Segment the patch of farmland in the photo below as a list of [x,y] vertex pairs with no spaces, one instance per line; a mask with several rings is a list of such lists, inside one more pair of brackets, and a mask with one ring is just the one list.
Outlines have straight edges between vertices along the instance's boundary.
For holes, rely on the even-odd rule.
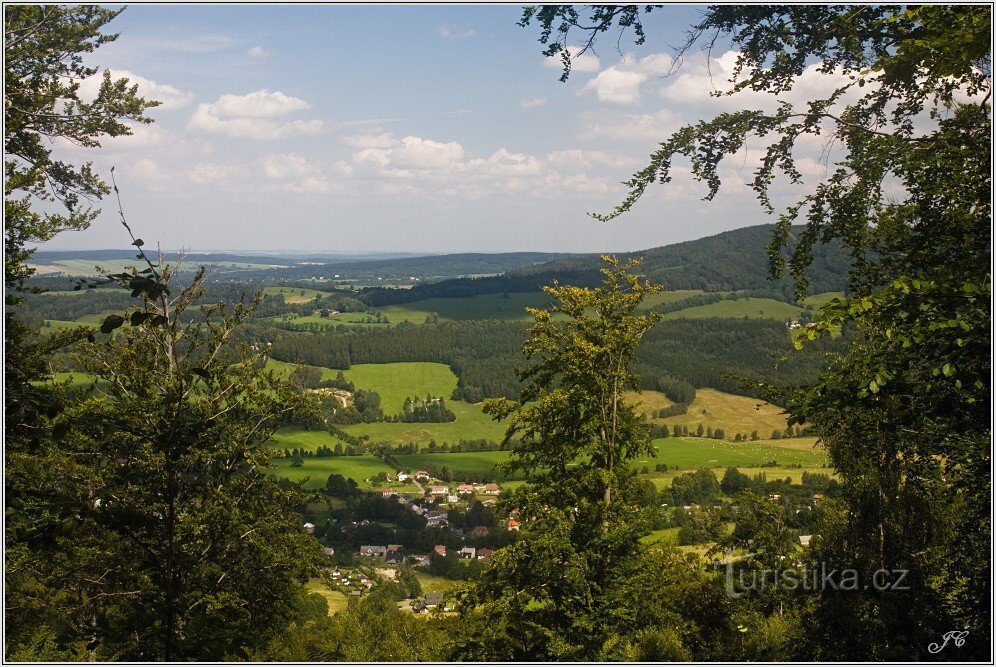
[[765,318],[783,320],[798,317],[801,309],[793,305],[772,299],[751,297],[734,300],[725,300],[710,304],[690,307],[663,315],[663,319],[697,318]]
[[771,436],[774,430],[784,431],[787,426],[786,417],[781,408],[759,399],[735,395],[708,388],[696,389],[696,398],[688,407],[686,414],[655,420],[672,428],[676,425],[688,426],[690,432],[694,433],[699,423],[705,427],[722,428],[728,438],[734,438],[736,433],[750,435],[755,429],[762,439]]

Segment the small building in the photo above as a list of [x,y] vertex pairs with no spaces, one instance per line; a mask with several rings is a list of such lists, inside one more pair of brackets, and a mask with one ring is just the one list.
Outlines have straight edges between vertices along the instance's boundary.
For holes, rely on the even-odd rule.
[[437,554],[444,557],[446,556],[446,545],[434,545],[433,551]]
[[424,470],[420,470],[416,472],[415,477],[416,480],[429,480],[430,478],[429,472]]
[[413,566],[420,566],[427,565],[429,561],[428,556],[418,554],[420,555],[413,555],[408,557],[411,562]]
[[324,556],[329,557],[335,556],[334,555],[334,549],[330,547],[324,547],[322,550]]
[[431,592],[425,594],[424,599],[425,606],[428,608],[434,608],[438,606],[442,603],[443,595],[440,593]]
[[823,499],[823,495],[819,493],[813,493],[812,496],[812,500],[815,502],[821,501]]
[[492,483],[485,485],[484,493],[488,495],[498,495],[500,492],[500,488],[498,484]]
[[485,562],[489,561],[493,554],[493,550],[488,548],[477,548],[476,559],[478,560],[485,561]]
[[508,519],[506,522],[506,530],[511,531],[518,532],[520,528],[519,522],[515,519]]
[[473,485],[469,484],[460,484],[457,490],[459,494],[474,494],[474,489]]
[[367,545],[362,545],[359,550],[359,556],[374,557],[382,559],[386,559],[387,553],[387,549],[385,546]]
[[315,529],[315,525],[309,522],[304,524],[303,525],[303,529],[306,533],[310,534],[314,534]]
[[808,546],[812,538],[812,535],[800,535],[798,539],[802,546]]
[[411,475],[400,470],[397,474],[396,478],[398,482],[404,482],[411,479]]
[[476,549],[473,547],[465,547],[460,549],[458,553],[460,558],[473,560],[476,556]]
[[447,495],[449,491],[448,487],[444,485],[432,485],[430,488],[430,493],[434,496],[443,495]]
[[452,493],[447,496],[447,502],[451,503],[455,503],[459,501],[459,498],[457,494],[452,494]]
[[393,496],[395,494],[395,490],[391,487],[385,487],[382,491],[382,496],[386,498]]
[[448,515],[446,510],[433,510],[426,513],[427,526],[434,527],[439,527],[448,525]]

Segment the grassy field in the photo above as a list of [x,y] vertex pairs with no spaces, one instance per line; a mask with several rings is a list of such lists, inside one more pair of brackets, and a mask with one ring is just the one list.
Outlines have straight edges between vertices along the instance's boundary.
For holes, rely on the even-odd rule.
[[647,466],[652,469],[656,463],[664,463],[671,467],[676,466],[684,470],[721,467],[754,467],[773,461],[783,466],[800,465],[807,468],[819,467],[829,462],[825,451],[815,446],[816,438],[798,438],[737,443],[703,438],[665,438],[653,440],[659,451],[656,456],[636,459],[632,462],[638,467]]
[[804,300],[805,303],[818,309],[830,301],[835,298],[844,299],[844,292],[825,292],[808,296]]
[[327,293],[318,290],[303,288],[280,286],[268,286],[263,289],[264,294],[271,295],[282,295],[285,304],[295,304],[306,303],[313,300],[317,297],[325,295]]
[[455,474],[459,471],[475,475],[487,474],[492,471],[497,464],[508,460],[510,454],[506,451],[488,451],[480,452],[440,453],[432,454],[424,453],[400,455],[396,455],[397,460],[403,467],[415,470],[431,467],[438,469],[446,466],[452,469]]
[[[723,428],[728,438],[733,438],[737,432],[748,435],[755,429],[761,438],[770,437],[775,429],[782,431],[787,427],[786,418],[781,408],[758,399],[731,394],[708,388],[696,389],[696,398],[688,407],[686,414],[655,421],[673,427],[677,425],[687,425],[692,432],[700,422],[704,427]],[[658,405],[662,402],[659,397],[652,400]]]
[[359,389],[373,390],[380,394],[382,408],[386,414],[398,414],[402,412],[405,398],[430,394],[448,399],[457,385],[457,378],[449,366],[440,363],[422,362],[400,362],[384,364],[356,364],[343,374]]
[[688,297],[705,294],[704,290],[674,290],[648,296],[641,304],[639,310],[642,311],[651,310],[658,306],[663,305],[670,304]]
[[678,543],[678,536],[679,528],[668,528],[659,530],[652,532],[648,535],[640,539],[641,543],[646,546],[651,546],[659,544],[669,543],[676,546]]
[[275,476],[289,479],[296,482],[308,478],[305,488],[324,488],[328,476],[334,473],[340,474],[355,481],[362,487],[368,489],[372,488],[369,484],[365,484],[364,480],[380,472],[393,474],[395,471],[381,460],[371,455],[347,456],[321,458],[306,458],[304,467],[292,468],[290,459],[277,459],[275,468],[270,469],[270,473]]
[[348,600],[347,596],[340,592],[329,588],[324,581],[318,578],[313,578],[305,585],[305,589],[310,593],[316,593],[325,598],[328,604],[328,613],[330,616],[347,608]]
[[687,318],[691,319],[721,317],[728,318],[768,318],[782,320],[797,317],[802,310],[798,307],[782,302],[766,298],[752,298],[733,300],[727,300],[705,305],[691,307],[663,315],[663,319],[674,319]]
[[372,442],[413,443],[426,446],[430,441],[454,443],[462,439],[475,439],[484,438],[498,442],[503,439],[505,432],[505,425],[494,421],[482,412],[480,405],[448,400],[445,405],[457,416],[456,421],[441,423],[391,423],[383,422],[345,426],[344,430],[353,435],[360,436],[367,435]]
[[469,582],[448,579],[432,575],[418,569],[414,569],[415,575],[419,582],[423,592],[423,594],[432,592],[446,594],[452,591],[467,587]]

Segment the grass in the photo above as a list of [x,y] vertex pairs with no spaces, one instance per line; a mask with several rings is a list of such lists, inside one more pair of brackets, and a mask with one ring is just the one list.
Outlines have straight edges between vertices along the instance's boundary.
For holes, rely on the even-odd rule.
[[731,394],[708,388],[696,389],[696,397],[688,407],[686,414],[662,419],[657,421],[672,428],[676,425],[688,425],[690,432],[694,432],[700,422],[704,427],[723,428],[728,438],[734,438],[736,433],[748,435],[755,429],[762,438],[770,436],[774,430],[784,431],[787,426],[786,418],[781,408],[758,399]]
[[456,580],[452,580],[429,574],[420,570],[416,569],[414,574],[418,580],[424,594],[433,592],[440,593],[445,595],[452,591],[467,587],[470,582]]
[[639,540],[645,546],[650,546],[668,543],[677,546],[678,542],[678,538],[679,528],[669,528],[653,531]]
[[456,477],[461,473],[478,476],[490,473],[497,464],[508,460],[510,454],[506,451],[487,451],[481,452],[437,453],[431,454],[422,452],[414,454],[395,455],[402,467],[414,470],[429,468],[439,469],[445,466],[450,468]]
[[783,441],[757,441],[737,443],[703,438],[666,438],[653,440],[658,449],[656,456],[636,459],[632,462],[638,467],[647,466],[651,468],[658,463],[664,463],[671,467],[677,466],[683,470],[690,470],[698,468],[755,467],[773,460],[782,465],[800,465],[804,467],[819,467],[829,462],[825,451],[815,446],[816,438],[796,438]]
[[812,306],[817,310],[830,301],[835,298],[844,299],[844,292],[837,292],[826,292],[807,296],[804,300],[805,303]]
[[784,320],[797,317],[802,310],[797,307],[774,299],[749,297],[736,300],[727,300],[705,305],[691,307],[663,315],[663,320],[687,318],[691,319],[706,318],[766,318]]
[[319,290],[281,286],[268,286],[263,289],[264,294],[271,295],[282,295],[285,304],[297,304],[310,302],[317,297],[327,294]]
[[448,399],[457,385],[457,378],[449,366],[440,363],[424,362],[399,362],[384,364],[355,364],[343,375],[359,389],[373,390],[380,394],[382,408],[386,414],[392,415],[402,413],[405,398],[430,394]]
[[45,320],[43,325],[40,329],[41,335],[50,335],[68,329],[75,329],[81,327],[96,328],[97,324],[74,322],[75,321],[52,320]]
[[305,585],[305,589],[310,593],[315,593],[320,595],[325,598],[328,604],[328,615],[331,616],[340,611],[346,610],[348,604],[348,600],[347,596],[338,591],[330,589],[322,579],[318,578],[313,578]]
[[674,290],[648,296],[641,304],[639,310],[642,311],[651,310],[656,307],[662,305],[670,304],[692,296],[705,294],[704,290]]
[[456,401],[446,401],[446,405],[457,417],[456,421],[441,423],[390,423],[384,422],[350,425],[342,428],[352,435],[359,436],[367,435],[372,442],[411,443],[426,445],[431,441],[454,443],[462,439],[466,440],[484,438],[498,442],[503,439],[505,432],[505,425],[494,421],[483,413],[479,404],[472,404]]
[[291,459],[275,459],[276,468],[270,469],[270,474],[296,482],[308,478],[304,488],[324,488],[328,476],[335,473],[354,480],[362,487],[370,489],[371,485],[364,483],[364,480],[380,472],[393,474],[395,471],[381,460],[371,455],[345,456],[321,458],[306,458],[303,467],[291,467]]

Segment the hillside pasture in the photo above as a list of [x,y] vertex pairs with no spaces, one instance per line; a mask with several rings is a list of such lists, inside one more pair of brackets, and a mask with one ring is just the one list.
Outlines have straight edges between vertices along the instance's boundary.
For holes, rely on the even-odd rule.
[[455,443],[462,439],[467,440],[484,438],[499,442],[504,438],[505,426],[494,421],[483,413],[479,404],[469,404],[464,402],[447,400],[445,404],[457,417],[456,421],[439,423],[419,423],[385,422],[358,424],[342,427],[345,431],[356,436],[368,436],[371,442],[389,442],[395,444],[414,443],[423,447],[433,440],[439,443]]
[[827,453],[816,444],[816,438],[797,438],[782,440],[751,441],[738,443],[704,438],[665,438],[653,440],[653,444],[657,447],[657,455],[633,459],[633,465],[638,468],[645,466],[651,468],[660,463],[683,470],[691,470],[699,468],[756,467],[774,461],[784,467],[799,465],[803,468],[821,468],[829,463]]
[[672,312],[663,315],[662,319],[674,319],[687,318],[691,319],[712,318],[766,318],[780,320],[794,319],[799,315],[802,309],[787,303],[767,298],[748,297],[735,300],[725,300],[710,304],[695,306]]
[[[686,414],[658,420],[654,422],[668,425],[672,430],[675,425],[688,426],[690,432],[694,432],[700,422],[704,427],[723,428],[728,439],[734,438],[736,433],[748,435],[756,429],[761,438],[770,437],[774,430],[784,431],[787,426],[787,418],[781,408],[759,399],[731,394],[708,388],[696,389],[696,398],[688,407]],[[644,396],[650,392],[643,392]]]
[[323,296],[327,293],[321,291],[307,288],[303,288],[284,286],[266,286],[263,291],[265,295],[282,295],[285,304],[295,304],[306,303],[312,301],[317,297]]
[[361,456],[313,457],[305,458],[303,467],[291,467],[291,459],[275,459],[273,468],[269,470],[270,474],[280,478],[287,478],[295,483],[308,478],[304,488],[324,488],[328,476],[335,473],[354,480],[361,487],[368,490],[373,487],[363,481],[381,472],[394,475],[395,471],[380,459],[370,455]]
[[400,414],[403,410],[405,397],[423,396],[428,394],[448,400],[457,385],[457,378],[449,366],[440,363],[426,362],[398,362],[383,364],[355,364],[343,374],[359,389],[376,391],[381,397],[381,407],[387,415]]

